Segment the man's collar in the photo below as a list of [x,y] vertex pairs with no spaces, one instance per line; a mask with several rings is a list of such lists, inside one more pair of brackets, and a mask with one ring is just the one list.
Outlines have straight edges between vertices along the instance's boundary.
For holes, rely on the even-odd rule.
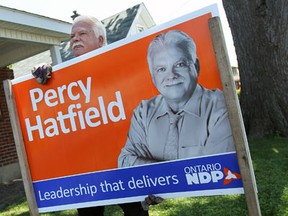
[[[202,88],[198,83],[191,97],[186,104],[183,109],[178,112],[184,112],[195,115],[200,116],[200,105],[202,92]],[[159,110],[158,115],[157,113],[157,118],[161,117],[171,112],[171,109],[165,100],[165,99],[162,95],[163,99],[163,104],[162,102],[161,107]]]
[[185,112],[199,116],[200,116],[200,108],[202,95],[203,91],[202,87],[198,84],[197,85],[192,96],[188,101],[184,107],[184,112]]

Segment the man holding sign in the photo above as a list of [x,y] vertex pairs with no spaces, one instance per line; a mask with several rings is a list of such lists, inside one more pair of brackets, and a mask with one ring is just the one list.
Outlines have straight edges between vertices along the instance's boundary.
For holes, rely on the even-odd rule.
[[[106,35],[106,31],[104,25],[99,21],[95,18],[90,16],[78,16],[74,20],[71,32],[70,45],[73,53],[76,57],[105,46],[107,44]],[[121,204],[120,206],[123,210],[125,216],[135,216],[133,215],[145,216],[149,213],[143,209],[140,202],[135,202],[137,203]],[[51,78],[51,74],[52,68],[46,65],[44,65],[39,67],[32,72],[36,79],[38,83],[44,84]],[[96,207],[82,208],[78,209],[79,216],[87,216],[91,215],[96,216],[104,216],[104,206],[98,206]],[[34,104],[35,108],[37,106]]]

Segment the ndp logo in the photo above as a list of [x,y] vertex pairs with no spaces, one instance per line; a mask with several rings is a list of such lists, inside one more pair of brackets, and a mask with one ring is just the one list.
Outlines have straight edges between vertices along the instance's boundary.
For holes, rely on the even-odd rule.
[[224,167],[223,171],[220,163],[215,163],[213,164],[198,165],[192,166],[186,166],[184,169],[185,174],[187,183],[189,185],[198,184],[217,183],[221,180],[224,179],[223,184],[225,185],[230,184],[233,180],[240,179],[241,177],[239,173],[233,172],[229,169],[225,167]]

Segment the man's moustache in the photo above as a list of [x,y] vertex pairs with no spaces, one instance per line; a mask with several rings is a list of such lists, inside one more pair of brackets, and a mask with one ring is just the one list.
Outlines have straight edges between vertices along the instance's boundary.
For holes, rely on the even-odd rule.
[[83,44],[81,43],[74,43],[72,47],[72,49],[73,49],[78,46],[84,47],[83,46]]

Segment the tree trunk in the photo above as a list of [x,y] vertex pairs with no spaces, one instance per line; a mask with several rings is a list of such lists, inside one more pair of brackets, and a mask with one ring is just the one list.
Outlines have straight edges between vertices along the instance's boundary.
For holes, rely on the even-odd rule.
[[288,46],[288,0],[223,0],[223,4],[232,33],[237,56],[241,82],[241,94],[240,98],[243,117],[247,133],[249,137],[259,137],[269,134],[276,133],[288,137]]

